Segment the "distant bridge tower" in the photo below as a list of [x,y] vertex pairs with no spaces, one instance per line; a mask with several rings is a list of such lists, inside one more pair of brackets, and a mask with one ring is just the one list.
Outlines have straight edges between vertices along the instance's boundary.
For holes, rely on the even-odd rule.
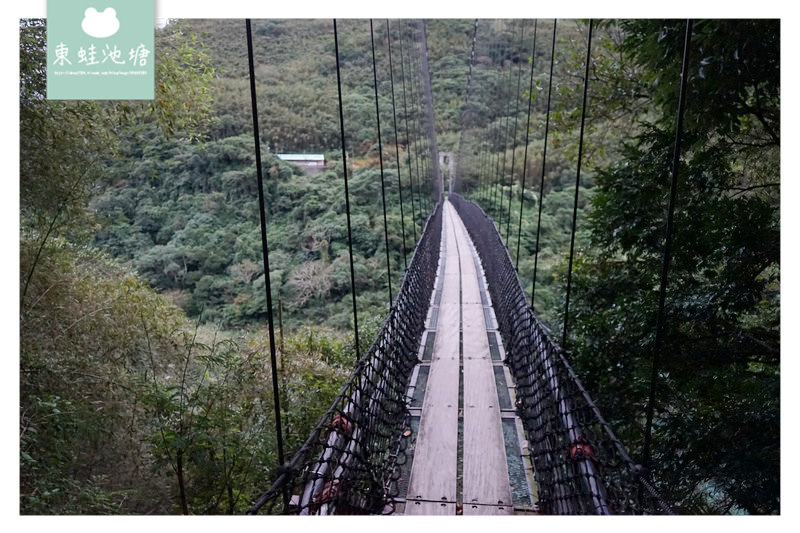
[[448,193],[453,192],[453,185],[452,181],[454,178],[454,161],[452,152],[444,152],[440,151],[438,154],[438,162],[440,171],[442,178],[442,183],[446,182],[448,185]]

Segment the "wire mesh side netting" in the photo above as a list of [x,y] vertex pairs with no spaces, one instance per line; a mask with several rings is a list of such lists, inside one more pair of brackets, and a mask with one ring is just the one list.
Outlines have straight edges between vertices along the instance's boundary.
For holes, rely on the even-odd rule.
[[406,391],[412,371],[418,360],[417,353],[437,272],[442,221],[442,202],[438,203],[427,222],[392,308],[368,353],[362,357],[342,391],[303,445],[279,472],[279,476],[270,489],[261,496],[250,511],[280,514],[378,514],[393,512],[393,499],[397,496],[400,468],[406,459],[405,454],[410,419],[406,403]]
[[449,197],[462,219],[483,263],[488,285],[506,352],[506,362],[516,383],[516,407],[527,435],[539,491],[539,511],[548,514],[671,514],[672,510],[653,488],[604,419],[550,334],[529,305],[508,252],[492,219],[475,203],[454,194]]

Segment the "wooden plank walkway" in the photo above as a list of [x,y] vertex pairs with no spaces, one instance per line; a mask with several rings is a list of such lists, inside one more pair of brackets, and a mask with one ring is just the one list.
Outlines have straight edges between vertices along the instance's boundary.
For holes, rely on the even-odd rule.
[[[442,233],[445,239],[445,266],[442,272],[444,280],[438,319],[437,330],[423,404],[407,497],[406,514],[431,514],[432,508],[440,512],[441,503],[450,503],[441,509],[452,509],[455,514],[456,492],[458,429],[460,359],[458,337],[460,318],[460,288],[459,257],[455,242],[455,226],[445,217]],[[434,507],[423,502],[437,502]]]
[[[456,514],[456,504],[463,504],[463,514],[512,514],[513,508],[507,461],[494,370],[491,357],[478,279],[483,274],[473,259],[473,247],[463,223],[450,203],[444,204],[443,235],[445,242],[444,267],[440,274],[444,277],[437,328],[406,500],[405,514]],[[459,409],[463,412],[462,494],[457,494]],[[463,366],[463,405],[459,405],[459,384]]]
[[[494,369],[490,354],[483,306],[477,279],[484,274],[477,271],[472,256],[472,245],[462,222],[451,206],[454,223],[459,228],[456,232],[458,247],[461,252],[462,274],[462,305],[464,392],[463,501],[465,514],[505,514],[513,511],[506,455]],[[501,506],[502,510],[491,506]]]

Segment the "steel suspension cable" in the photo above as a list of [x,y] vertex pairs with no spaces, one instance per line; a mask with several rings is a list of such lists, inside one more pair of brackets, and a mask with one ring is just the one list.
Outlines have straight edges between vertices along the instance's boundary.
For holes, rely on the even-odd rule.
[[674,229],[674,215],[677,196],[677,184],[681,153],[684,117],[688,79],[689,61],[693,22],[690,18],[686,21],[680,83],[678,107],[672,165],[672,175],[670,191],[661,276],[659,290],[658,308],[648,401],[646,412],[646,421],[643,450],[643,458],[642,463],[646,470],[649,468],[653,417],[660,360],[666,319],[665,314],[666,291],[672,255],[672,248]]
[[517,242],[515,260],[515,269],[518,270],[518,265],[520,253],[521,233],[522,220],[527,169],[527,159],[530,129],[530,120],[533,97],[533,85],[536,48],[537,26],[538,20],[534,19],[534,31],[531,61],[527,116],[526,128],[525,145],[523,159],[523,171],[521,184],[520,201]]
[[[501,188],[505,167],[505,159],[506,144],[508,135],[511,92],[509,88],[510,87],[511,73],[513,69],[510,65],[507,71],[504,85],[505,103],[505,109],[502,114],[501,121],[505,117],[505,125],[501,126],[500,141],[500,148],[497,155],[496,177],[494,191],[494,197],[495,201],[494,205],[495,213],[502,213],[502,207],[503,197]],[[505,57],[506,47],[503,47],[503,57],[500,61],[505,62]],[[502,217],[495,214],[494,218],[500,220]]]
[[422,163],[423,167],[423,172],[426,194],[425,196],[427,208],[425,212],[427,217],[432,208],[433,198],[432,165],[430,138],[425,132],[424,123],[424,115],[426,103],[422,85],[422,71],[421,58],[417,57],[417,69],[419,73],[417,88],[419,104],[419,116],[418,120],[419,124],[421,142],[423,149],[422,153],[423,157]]
[[340,127],[340,136],[342,152],[343,171],[345,194],[346,218],[347,223],[349,258],[352,301],[352,311],[353,315],[356,359],[360,361],[360,348],[358,322],[356,290],[354,270],[354,261],[352,243],[352,235],[347,165],[346,150],[346,143],[343,112],[343,104],[341,79],[337,24],[336,19],[333,19],[336,65]]
[[[512,151],[510,177],[510,184],[508,200],[508,208],[507,219],[506,236],[505,240],[507,245],[509,244],[510,227],[511,219],[511,209],[514,180],[515,157],[516,151],[516,143],[517,127],[519,111],[520,92],[522,68],[522,62],[520,57],[518,71],[517,87],[515,95],[516,99],[514,117],[514,122],[512,142]],[[524,34],[524,20],[520,20],[520,35],[519,54],[523,54]]]
[[[458,156],[456,164],[456,176],[459,180],[463,171],[464,147],[464,135],[467,124],[467,117],[470,100],[473,75],[473,66],[475,58],[475,48],[477,33],[478,19],[475,19],[473,26],[473,34],[472,39],[466,90],[465,89],[464,108],[462,114],[462,126],[459,135],[458,152]],[[452,192],[457,192],[463,194],[461,187],[455,186]]]
[[[494,145],[497,149],[491,159],[491,166],[489,170],[492,179],[490,188],[491,190],[487,204],[491,206],[492,211],[495,211],[497,207],[497,183],[499,179],[500,169],[500,144],[502,143],[503,121],[502,112],[503,114],[503,103],[498,99],[499,106],[494,120],[499,119],[499,123],[495,129]],[[508,86],[502,82],[503,61],[501,45],[497,43],[497,53],[500,64],[500,90]],[[491,167],[494,167],[494,173],[492,173]]]
[[[473,69],[477,72],[477,67],[475,66],[477,37],[479,20],[475,19],[473,26],[473,34],[471,46],[469,69],[467,89],[465,97],[465,106],[464,113],[465,117],[462,121],[462,130],[460,133],[461,138],[463,139],[466,127],[466,115],[469,111],[468,107],[470,104],[471,98],[473,91],[473,79],[474,73]],[[480,186],[481,173],[480,159],[478,165],[478,186]],[[464,170],[459,169],[457,172],[459,179]],[[460,160],[459,162],[459,167],[463,166]],[[461,188],[460,186],[458,191],[453,192],[460,192]]]
[[[492,186],[492,198],[491,203],[494,217],[496,218],[497,205],[497,192],[500,179],[500,165],[501,157],[500,155],[504,148],[504,141],[505,127],[503,121],[505,114],[504,106],[502,103],[498,114],[499,124],[497,135],[497,150],[494,157],[494,170]],[[505,95],[507,89],[507,83],[501,83],[501,89]],[[501,63],[501,71],[502,71],[504,60],[504,56],[501,55],[500,59]]]
[[401,75],[403,102],[404,116],[406,139],[406,157],[409,176],[412,216],[412,224],[414,235],[414,242],[417,243],[416,212],[414,197],[414,183],[412,171],[411,156],[411,144],[408,121],[408,111],[406,90],[404,61],[402,31],[402,23],[398,20],[398,35],[400,46],[400,57]]
[[[482,202],[483,194],[483,174],[485,150],[484,150],[486,139],[484,134],[486,128],[480,129],[480,118],[476,112],[475,117],[476,140],[477,160],[476,188],[473,199],[477,202]],[[478,109],[478,105],[477,94],[484,92],[479,90],[481,87],[480,83],[479,66],[476,61],[475,70],[475,85],[476,89],[472,92],[476,95],[476,110]],[[481,22],[477,20],[475,30],[475,44],[476,50],[475,54],[478,58],[480,53],[478,47],[480,42],[479,31]]]
[[[487,142],[487,137],[488,127],[483,129],[479,128],[480,122],[476,112],[476,127],[477,129],[476,136],[478,140],[477,144],[478,156],[478,173],[476,201],[485,205],[484,199],[485,165]],[[479,84],[481,78],[476,78],[476,94],[482,94],[486,92],[485,87]],[[476,36],[476,48],[481,40]],[[489,56],[489,49],[487,45],[486,55]],[[484,88],[484,91],[478,91],[478,87]],[[478,67],[476,63],[476,76]],[[477,57],[479,52],[475,52]],[[476,28],[476,34],[479,30]]]
[[[414,167],[416,171],[417,185],[417,203],[419,211],[419,217],[420,225],[424,224],[424,217],[423,213],[425,208],[424,202],[423,185],[423,180],[420,168],[421,163],[420,138],[418,115],[419,108],[415,96],[415,82],[418,76],[414,74],[413,53],[413,45],[406,49],[407,53],[409,80],[409,99],[411,112],[410,116],[411,124],[411,130],[413,134],[414,162]],[[406,23],[406,31],[410,27],[408,21]]]
[[591,58],[591,46],[593,26],[593,20],[590,19],[589,24],[584,79],[580,126],[579,145],[573,207],[570,247],[565,303],[562,340],[561,344],[561,348],[566,351],[567,349],[567,342],[569,311],[573,265],[578,202],[583,150],[584,142],[585,122],[587,103],[589,73]]
[[419,186],[421,197],[420,203],[423,209],[423,213],[427,213],[429,209],[429,202],[430,198],[427,189],[428,182],[427,178],[428,168],[426,143],[422,131],[421,121],[422,109],[421,82],[421,70],[419,58],[420,50],[419,34],[418,29],[413,32],[417,46],[417,56],[415,59],[413,54],[409,54],[409,63],[411,71],[417,73],[411,77],[412,87],[412,100],[415,100],[413,104],[415,111],[413,115],[416,132],[416,140],[415,144],[418,156],[421,173],[418,171],[420,177]]
[[381,130],[380,114],[377,73],[373,22],[370,18],[370,28],[373,74],[375,103],[379,156],[381,187],[381,195],[383,211],[383,220],[385,243],[386,264],[388,285],[388,291],[389,301],[388,306],[390,310],[393,304],[393,299],[391,279],[391,265],[389,249],[388,231],[384,169]]
[[[492,109],[491,117],[487,125],[486,137],[486,148],[484,151],[484,164],[482,174],[483,178],[482,195],[482,202],[487,213],[489,212],[490,184],[491,155],[491,151],[496,137],[496,131],[493,126],[497,113]],[[492,66],[494,66],[494,57],[497,45],[495,40],[489,42],[488,50],[488,54]],[[492,89],[492,78],[487,75],[487,84],[489,89]],[[489,24],[487,21],[487,36],[491,36]],[[491,99],[489,103],[490,109],[493,107]],[[487,93],[492,94],[494,91],[488,90]],[[487,74],[489,69],[487,66]]]
[[[495,137],[495,130],[492,126],[497,114],[493,109],[490,119],[487,125],[486,135],[484,137],[486,141],[486,148],[484,151],[484,160],[482,174],[483,178],[482,197],[482,202],[487,213],[489,212],[490,171],[491,167],[491,150],[493,146]],[[490,64],[494,67],[494,59],[497,47],[497,40],[489,39],[487,54],[491,61]],[[486,93],[493,94],[492,87],[492,78],[487,75],[487,89]],[[491,27],[487,21],[487,38],[492,36]],[[489,103],[490,108],[495,106],[491,106],[491,99]],[[490,72],[487,66],[487,74]]]
[[[495,143],[496,135],[496,128],[493,127],[497,114],[496,110],[492,109],[492,112],[487,127],[485,138],[486,142],[486,148],[484,151],[484,159],[482,175],[483,175],[482,199],[486,212],[489,213],[489,204],[491,185],[491,177],[490,179],[493,158],[491,151]],[[496,54],[497,45],[496,41],[489,43],[488,55],[491,59],[491,65],[494,66],[494,57]],[[492,87],[492,78],[487,75],[487,94],[493,94]],[[494,108],[491,105],[491,99],[489,103],[490,108]],[[489,74],[489,69],[487,66],[487,74]],[[491,29],[488,26],[487,30]]]
[[411,52],[407,37],[404,44],[403,33],[408,31],[408,26],[406,22],[405,26],[400,20],[400,34],[399,38],[401,45],[401,51],[405,51],[405,54],[401,54],[404,70],[408,77],[403,79],[408,81],[407,91],[408,105],[408,115],[405,119],[409,122],[408,152],[410,164],[413,160],[412,169],[415,171],[414,176],[417,180],[413,183],[416,189],[416,202],[417,210],[415,214],[420,225],[422,225],[422,212],[419,167],[417,143],[417,133],[415,128],[414,115],[415,104],[414,103],[414,97],[413,70],[411,64]]
[[409,74],[409,99],[411,103],[411,124],[414,135],[413,145],[414,149],[414,167],[416,170],[418,199],[417,203],[419,210],[419,219],[421,225],[424,221],[423,208],[424,201],[423,188],[423,181],[420,170],[420,151],[419,147],[420,141],[420,137],[418,115],[419,108],[418,103],[415,99],[415,81],[419,78],[414,74],[412,49],[407,49],[407,53]]
[[[489,130],[487,122],[487,127],[477,133],[480,140],[479,147],[480,154],[479,159],[478,181],[479,193],[476,200],[485,206],[485,179],[486,161],[488,150],[488,132]],[[486,56],[491,58],[491,43],[489,39],[489,32],[487,32]],[[486,89],[488,86],[489,78],[487,75],[485,82],[486,87],[481,91],[482,95],[488,92]],[[488,26],[488,21],[484,23]]]
[[[491,198],[491,194],[493,182],[493,175],[492,170],[494,167],[494,155],[493,151],[497,142],[497,130],[495,122],[499,113],[497,109],[498,101],[495,97],[493,102],[491,118],[489,124],[490,129],[488,132],[488,144],[486,152],[485,187],[484,202],[487,214],[490,212]],[[494,67],[499,55],[499,44],[495,33],[495,40],[491,43],[489,52],[491,60],[491,66]],[[489,88],[499,90],[500,86],[496,83],[490,83]],[[489,94],[495,94],[493,90]],[[489,30],[492,30],[490,25]]]
[[497,195],[498,205],[496,219],[499,233],[502,235],[503,204],[504,198],[502,188],[505,177],[506,165],[506,158],[507,144],[510,131],[510,114],[512,94],[511,87],[511,79],[513,70],[513,66],[509,65],[505,83],[507,97],[506,100],[505,121],[505,125],[502,144],[502,150],[498,157],[502,162],[497,178]]
[[386,20],[387,30],[387,44],[389,60],[390,82],[391,90],[392,106],[396,159],[398,188],[399,202],[401,214],[401,228],[403,247],[403,252],[404,270],[408,270],[406,236],[404,211],[401,174],[401,167],[399,149],[399,140],[397,126],[397,119],[393,69],[390,23],[388,19]]
[[431,188],[430,205],[437,205],[440,197],[443,196],[443,185],[439,163],[439,156],[433,102],[432,79],[429,61],[427,33],[427,26],[424,19],[419,19],[417,23],[420,29],[420,65],[423,99],[425,110],[425,120],[427,129],[428,151],[430,158],[429,175],[429,181]]
[[[270,352],[270,363],[272,379],[273,397],[275,409],[275,428],[277,444],[278,462],[281,468],[285,463],[284,447],[281,420],[281,413],[276,350],[272,304],[268,240],[265,202],[264,193],[260,133],[258,115],[251,22],[249,17],[246,21],[246,35],[250,84],[252,117],[253,125],[257,181],[262,252],[262,258],[264,269],[269,342]],[[283,491],[284,508],[288,507],[289,501],[288,491]]]
[[[502,104],[498,98],[495,102],[496,106],[493,112],[490,124],[492,125],[486,161],[486,192],[485,201],[487,213],[490,211],[490,206],[492,205],[493,195],[492,196],[494,182],[492,169],[496,168],[495,161],[495,154],[493,151],[499,142],[499,138],[500,128],[494,124],[499,117]],[[490,49],[490,57],[492,57],[492,66],[500,54],[500,45],[498,39],[494,39],[493,45]],[[502,72],[498,76],[498,80],[502,80]],[[498,88],[498,92],[502,86],[502,82]],[[491,52],[492,47],[494,52]]]
[[544,184],[546,169],[547,141],[548,139],[551,105],[553,72],[555,53],[557,20],[554,18],[551,54],[551,58],[548,88],[547,106],[545,127],[543,151],[541,175],[540,188],[538,202],[538,216],[536,233],[533,280],[531,296],[531,306],[534,307],[534,301],[537,275],[540,239],[541,221],[542,210],[544,191]]

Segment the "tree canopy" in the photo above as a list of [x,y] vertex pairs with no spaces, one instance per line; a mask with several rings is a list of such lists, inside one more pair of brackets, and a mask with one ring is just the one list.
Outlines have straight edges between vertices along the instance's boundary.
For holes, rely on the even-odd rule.
[[[658,382],[653,448],[653,474],[665,496],[687,511],[778,513],[779,503],[780,224],[779,201],[779,25],[777,21],[696,21],[692,43],[682,160],[679,172],[673,255],[667,290],[665,339]],[[597,172],[587,228],[588,237],[576,264],[573,357],[612,423],[638,453],[653,350],[658,282],[662,260],[684,23],[680,21],[625,21],[621,50],[643,73],[655,114],[626,145],[621,160]]]

